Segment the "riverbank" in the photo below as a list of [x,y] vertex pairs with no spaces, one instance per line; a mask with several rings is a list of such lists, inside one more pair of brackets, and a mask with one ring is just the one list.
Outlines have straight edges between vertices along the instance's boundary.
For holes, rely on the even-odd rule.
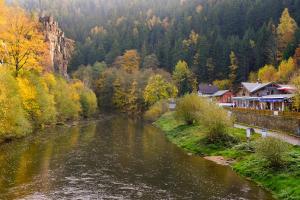
[[232,137],[236,138],[236,142],[229,144],[209,144],[207,141],[205,127],[198,125],[189,126],[176,120],[172,112],[171,112],[164,115],[154,123],[158,127],[164,131],[169,140],[188,152],[205,157],[206,156],[221,156],[225,158],[225,160],[230,161],[232,167],[237,173],[254,181],[263,187],[272,192],[275,198],[293,200],[300,199],[300,147],[292,147],[289,151],[289,156],[286,162],[286,166],[277,171],[272,170],[265,166],[264,162],[253,153],[252,145],[256,140],[260,138],[260,135],[256,134],[251,138],[250,145],[248,145],[245,132],[243,129],[231,128],[229,131]]

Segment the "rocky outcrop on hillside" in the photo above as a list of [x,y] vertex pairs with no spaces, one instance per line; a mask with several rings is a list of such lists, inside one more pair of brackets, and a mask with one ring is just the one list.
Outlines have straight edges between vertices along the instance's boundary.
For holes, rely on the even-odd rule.
[[42,24],[42,28],[45,36],[45,40],[49,43],[50,63],[50,70],[51,70],[65,77],[68,77],[67,70],[69,62],[72,56],[73,50],[74,52],[75,42],[72,40],[67,38],[64,33],[59,27],[58,23],[56,22],[52,16],[44,16],[42,15],[39,19],[40,23]]

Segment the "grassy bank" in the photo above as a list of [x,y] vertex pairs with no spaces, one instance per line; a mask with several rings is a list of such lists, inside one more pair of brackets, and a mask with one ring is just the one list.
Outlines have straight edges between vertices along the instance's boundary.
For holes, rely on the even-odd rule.
[[[240,129],[230,128],[229,133],[235,138],[235,142],[229,143],[209,144],[207,141],[206,132],[207,132],[206,128],[200,125],[186,125],[182,122],[178,121],[174,118],[174,113],[166,113],[154,123],[157,127],[161,128],[169,139],[174,143],[188,152],[203,156],[222,156],[228,159],[233,159],[236,161],[231,165],[235,171],[241,175],[251,179],[272,192],[276,198],[281,199],[296,200],[300,199],[300,147],[292,147],[289,151],[289,155],[286,161],[286,166],[279,170],[273,170],[265,166],[265,162],[256,156],[256,154],[251,151],[251,145],[249,146],[246,140],[245,130]],[[260,136],[258,135],[254,135],[251,140],[250,144],[255,142]]]

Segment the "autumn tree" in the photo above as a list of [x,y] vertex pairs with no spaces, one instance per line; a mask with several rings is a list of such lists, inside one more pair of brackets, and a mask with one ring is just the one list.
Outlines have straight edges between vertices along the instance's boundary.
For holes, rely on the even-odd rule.
[[12,76],[11,72],[4,68],[0,68],[0,107],[1,105],[0,114],[0,141],[11,137],[14,135],[19,137],[31,132],[31,126],[25,115],[25,113],[23,109],[17,82],[13,76]]
[[127,50],[124,54],[124,55],[117,58],[114,64],[115,66],[119,67],[128,73],[133,73],[138,71],[140,66],[140,63],[141,59],[137,50]]
[[144,100],[148,105],[152,105],[162,99],[175,98],[177,95],[178,91],[176,87],[171,83],[167,81],[160,75],[153,75],[149,80],[147,85],[144,91],[143,98],[144,96]]
[[[50,91],[45,81],[39,74],[33,73],[26,73],[18,77],[17,80],[19,86],[20,96],[22,101],[23,107],[27,114],[28,119],[37,127],[43,126],[49,124],[56,122],[56,118],[57,114],[56,110],[55,105],[54,95],[50,93]],[[62,91],[65,92],[67,91]]]
[[135,115],[139,114],[140,109],[139,108],[140,105],[138,101],[139,101],[138,86],[138,84],[136,80],[133,80],[132,84],[131,85],[130,89],[128,93],[128,101],[127,106],[128,104],[127,111],[130,115]]
[[175,67],[172,77],[177,86],[177,87],[179,91],[179,95],[183,95],[187,93],[190,93],[196,90],[197,81],[194,75],[190,70],[187,63],[184,61],[179,61]]
[[296,96],[294,98],[293,105],[299,112],[300,108],[300,76],[297,76],[293,78],[291,82],[291,84],[293,84],[295,86],[296,90]]
[[289,43],[293,41],[295,32],[298,28],[298,26],[295,20],[291,17],[289,13],[288,8],[285,8],[281,16],[279,26],[278,24],[277,31],[277,41],[278,45],[277,60],[278,61],[282,60],[284,50],[286,49]]
[[17,77],[21,69],[22,70],[36,69],[40,70],[40,63],[44,60],[47,50],[43,35],[38,28],[38,22],[35,20],[30,18],[22,9],[18,8],[9,8],[6,24],[0,33],[0,40],[2,41],[2,45],[0,45],[0,52],[4,57],[4,63],[5,63],[14,68],[15,74]]
[[120,110],[123,111],[125,111],[125,107],[127,102],[127,94],[123,86],[124,85],[121,81],[120,77],[117,77],[113,83],[113,94],[112,101],[115,107]]
[[277,75],[277,71],[274,66],[270,65],[266,65],[258,71],[258,79],[263,82],[268,82],[277,81],[278,79]]
[[295,61],[291,58],[290,57],[287,61],[285,60],[282,61],[279,66],[278,71],[278,75],[276,76],[278,76],[280,81],[284,83],[286,83],[290,81],[292,77],[295,72],[296,68],[294,62]]
[[230,88],[231,86],[231,81],[229,79],[225,79],[223,80],[215,80],[213,83],[214,86],[218,87],[219,90],[225,90]]

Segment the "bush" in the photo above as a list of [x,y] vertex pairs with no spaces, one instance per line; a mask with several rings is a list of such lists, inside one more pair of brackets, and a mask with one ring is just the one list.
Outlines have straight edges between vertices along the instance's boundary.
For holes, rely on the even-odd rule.
[[160,101],[156,103],[152,106],[149,109],[144,115],[144,118],[147,120],[151,121],[155,121],[165,113],[168,111],[169,111],[169,106],[167,101],[163,100]]
[[32,131],[31,125],[25,116],[25,113],[22,107],[22,103],[20,98],[18,86],[14,78],[9,71],[4,69],[0,69],[0,108],[1,106],[0,113],[0,140],[1,140],[13,137],[17,137],[22,136]]
[[289,149],[289,145],[286,143],[278,139],[270,137],[268,137],[260,140],[256,145],[256,152],[259,156],[267,161],[269,167],[276,168],[281,167],[284,163],[285,162],[284,157],[286,156]]
[[183,120],[186,124],[190,125],[196,123],[198,120],[199,122],[199,117],[201,112],[205,112],[205,106],[206,108],[209,104],[207,100],[198,96],[197,94],[188,94],[183,97],[177,102],[175,116],[178,119]]
[[233,122],[227,111],[222,108],[221,108],[216,104],[213,102],[209,102],[202,112],[200,112],[199,119],[200,122],[207,128],[208,132],[208,138],[210,142],[222,141],[226,141],[234,139],[227,133],[229,127],[233,125]]

